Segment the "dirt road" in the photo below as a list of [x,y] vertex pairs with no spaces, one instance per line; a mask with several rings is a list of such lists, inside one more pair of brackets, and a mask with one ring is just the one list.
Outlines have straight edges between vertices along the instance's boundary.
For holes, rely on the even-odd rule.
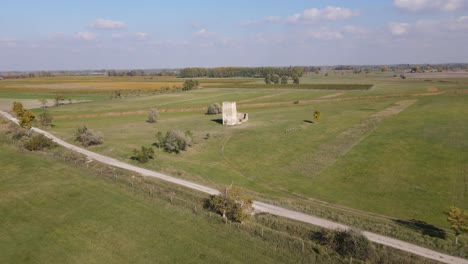
[[[95,153],[68,143],[43,130],[36,128],[32,128],[33,131],[42,134],[68,149],[75,151],[84,155],[91,159],[110,165],[139,173],[144,176],[154,177],[212,195],[219,194],[218,190],[188,181],[176,178],[163,174],[128,164],[106,156]],[[430,259],[436,260],[444,263],[453,264],[468,264],[468,260],[441,253],[425,248],[399,240],[365,231],[362,233],[371,241],[388,246]],[[351,227],[331,221],[284,208],[256,201],[254,201],[253,206],[256,212],[267,213],[303,222],[330,229],[348,229]],[[0,110],[0,114],[18,125],[18,120],[6,112]]]

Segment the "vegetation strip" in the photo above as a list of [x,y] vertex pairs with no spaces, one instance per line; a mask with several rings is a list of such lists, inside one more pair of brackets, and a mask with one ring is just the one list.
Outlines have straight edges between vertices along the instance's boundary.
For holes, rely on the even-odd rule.
[[[212,195],[220,194],[218,190],[188,181],[176,178],[153,171],[145,169],[124,163],[112,158],[107,157],[70,144],[62,140],[43,130],[33,127],[32,130],[38,133],[42,134],[51,139],[55,142],[69,149],[85,155],[89,158],[112,166],[121,168],[139,173],[144,176],[148,176],[157,178],[180,185]],[[362,233],[371,241],[415,254],[421,256],[446,263],[468,263],[468,260],[451,256],[421,247],[399,240],[369,232]],[[312,224],[326,228],[335,229],[350,229],[350,227],[330,221],[280,207],[260,202],[254,201],[253,206],[256,212],[262,212]],[[0,111],[3,116],[17,124],[19,124],[17,119],[4,111]]]

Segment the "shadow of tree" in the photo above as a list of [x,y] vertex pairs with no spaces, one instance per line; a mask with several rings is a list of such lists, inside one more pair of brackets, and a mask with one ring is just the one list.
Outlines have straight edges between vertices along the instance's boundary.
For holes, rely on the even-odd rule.
[[404,220],[398,219],[393,221],[399,224],[413,229],[417,231],[420,231],[423,235],[427,235],[433,237],[444,239],[446,238],[446,233],[444,230],[420,220],[413,219],[409,220]]
[[311,123],[312,124],[316,122],[309,120],[303,120],[303,122],[307,123]]
[[219,124],[223,124],[223,120],[218,118],[219,119],[213,119],[210,121],[215,122]]

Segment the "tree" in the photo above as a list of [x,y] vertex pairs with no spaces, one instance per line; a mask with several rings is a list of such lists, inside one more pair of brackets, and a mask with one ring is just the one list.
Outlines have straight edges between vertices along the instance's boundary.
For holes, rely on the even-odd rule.
[[207,114],[211,115],[218,114],[222,113],[222,108],[220,104],[216,103],[212,103],[208,108],[207,110]]
[[314,111],[313,115],[315,120],[318,121],[320,119],[321,113],[321,112],[317,110],[315,111]]
[[281,84],[287,84],[288,82],[288,76],[284,75],[281,77]]
[[186,91],[198,88],[199,87],[199,83],[198,80],[195,80],[191,79],[189,80],[185,80],[185,82],[184,82],[182,90],[185,91]]
[[295,84],[299,84],[300,80],[299,82],[299,75],[297,74],[293,74],[292,77],[294,85]]
[[148,117],[147,122],[152,123],[156,123],[159,117],[159,115],[157,109],[151,109],[148,115]]
[[25,110],[23,107],[22,103],[20,102],[13,102],[13,104],[12,111],[18,116],[16,117],[21,117],[23,114]]
[[39,114],[38,118],[40,125],[45,127],[50,126],[53,120],[53,118],[51,114],[46,110],[45,110],[40,114]]
[[32,127],[33,123],[35,120],[35,116],[32,112],[28,110],[24,110],[24,111],[20,118],[19,119],[19,125],[24,128],[30,129]]
[[456,207],[451,207],[450,211],[448,213],[448,217],[447,219],[455,233],[455,243],[458,244],[458,236],[463,233],[468,232],[468,212]]
[[267,74],[265,77],[265,83],[267,84],[271,84],[272,81],[271,80],[272,77],[271,74]]
[[271,81],[275,84],[279,84],[280,80],[280,79],[279,75],[275,74],[273,76],[272,74]]
[[242,223],[245,220],[250,216],[253,210],[252,205],[253,202],[251,198],[246,195],[240,188],[231,186],[223,187],[223,189],[219,195],[212,195],[207,201],[207,206],[212,210],[220,214],[224,220],[228,219]]

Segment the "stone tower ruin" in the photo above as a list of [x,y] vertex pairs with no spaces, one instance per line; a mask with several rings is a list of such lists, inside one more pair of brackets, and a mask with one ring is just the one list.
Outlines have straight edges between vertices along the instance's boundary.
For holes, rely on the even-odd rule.
[[236,102],[223,102],[223,125],[227,125],[229,126],[241,124],[246,121],[248,120],[248,114],[246,113],[238,113],[237,111]]

